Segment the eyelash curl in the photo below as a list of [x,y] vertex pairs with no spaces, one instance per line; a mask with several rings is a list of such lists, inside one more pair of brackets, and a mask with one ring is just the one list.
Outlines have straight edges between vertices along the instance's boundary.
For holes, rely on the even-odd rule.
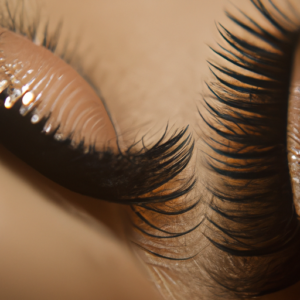
[[[49,134],[43,132],[48,117],[33,125],[30,121],[32,114],[20,117],[19,110],[21,104],[19,100],[11,109],[5,109],[2,104],[0,111],[0,141],[8,149],[42,174],[61,185],[73,191],[89,196],[112,202],[124,204],[142,204],[171,201],[189,192],[195,184],[195,178],[192,176],[174,187],[167,184],[178,176],[187,166],[192,156],[194,145],[192,136],[188,134],[188,128],[175,131],[171,136],[167,126],[164,134],[154,145],[145,147],[143,139],[124,150],[114,151],[104,145],[102,151],[96,150],[95,146],[91,145],[87,148],[83,141],[74,148],[71,144],[71,134],[68,138],[59,141],[54,139],[59,126]],[[57,45],[61,28],[61,24],[51,33],[47,22],[42,31],[42,40],[40,36],[40,18],[29,18],[24,7],[24,1],[17,1],[16,6],[12,8],[7,0],[5,6],[0,13],[0,26],[28,38],[64,58],[68,61],[70,56],[64,53],[58,54]],[[7,90],[0,94],[3,102],[9,94]]]
[[236,296],[243,298],[268,294],[287,287],[297,282],[300,278],[299,252],[300,248],[300,230],[298,218],[293,207],[293,199],[287,159],[287,123],[289,90],[294,53],[299,36],[300,25],[289,17],[270,0],[266,3],[260,0],[250,0],[263,19],[271,25],[272,31],[241,11],[242,17],[238,18],[230,12],[226,12],[228,18],[238,27],[248,34],[250,38],[246,40],[228,30],[218,23],[218,30],[226,46],[219,44],[219,48],[211,48],[216,55],[223,60],[223,65],[209,61],[210,69],[217,81],[207,84],[210,93],[202,100],[208,114],[199,113],[211,135],[205,135],[204,142],[207,148],[206,160],[209,170],[218,177],[217,184],[207,182],[207,189],[213,196],[210,206],[211,212],[206,218],[210,225],[210,229],[206,236],[216,248],[226,255],[228,262],[227,269],[222,272],[218,268],[209,270],[211,278]]

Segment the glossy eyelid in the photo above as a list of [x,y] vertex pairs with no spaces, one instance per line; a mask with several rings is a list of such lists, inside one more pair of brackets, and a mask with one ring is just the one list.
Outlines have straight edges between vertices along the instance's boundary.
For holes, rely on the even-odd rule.
[[[26,107],[22,106],[21,111],[25,114],[29,112],[33,115],[34,124],[43,119],[48,118],[44,132],[50,133],[57,129],[57,138],[62,139],[71,138],[76,145],[83,141],[86,147],[94,146],[99,150],[104,147],[109,143],[111,147],[117,148],[116,133],[113,125],[103,103],[96,93],[80,75],[66,63],[48,50],[40,46],[34,44],[28,39],[3,28],[0,28],[0,48],[4,60],[1,65],[4,72],[0,73],[0,79],[10,81],[13,88],[21,90],[23,86],[28,86],[31,92],[36,96],[34,101]],[[13,63],[19,67],[18,71],[14,70]],[[91,113],[96,116],[91,123]],[[87,146],[86,141],[92,143]],[[97,130],[97,134],[92,133]]]

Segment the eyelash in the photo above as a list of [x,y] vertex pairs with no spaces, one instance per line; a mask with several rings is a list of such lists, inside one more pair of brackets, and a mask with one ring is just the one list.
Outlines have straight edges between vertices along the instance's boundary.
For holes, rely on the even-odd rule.
[[[245,286],[238,286],[235,276],[230,276],[246,270],[227,269],[223,272],[217,267],[218,271],[208,270],[210,278],[239,297],[259,296],[277,291],[296,283],[299,279],[299,262],[300,238],[299,223],[293,207],[293,200],[287,158],[287,117],[288,97],[293,55],[299,35],[300,26],[291,23],[290,19],[282,13],[271,0],[268,2],[286,23],[277,20],[260,0],[253,0],[252,3],[264,18],[269,21],[277,33],[273,35],[242,12],[244,19],[239,19],[228,13],[226,14],[235,24],[269,47],[262,48],[233,34],[219,23],[218,30],[226,46],[219,45],[220,49],[211,48],[214,53],[231,67],[223,66],[209,61],[209,66],[217,81],[207,84],[210,93],[203,100],[203,104],[208,114],[204,116],[199,110],[200,116],[210,133],[203,138],[207,149],[206,157],[207,167],[219,179],[207,181],[207,189],[213,196],[213,201],[209,205],[212,213],[204,215],[209,226],[210,230],[203,233],[212,244],[227,256],[233,265],[236,258],[242,259],[236,263],[244,266],[254,264],[259,270],[248,277]],[[141,233],[154,239],[170,238],[175,237],[175,233],[165,232],[147,219],[147,210],[140,210],[136,206],[132,209],[140,220],[138,229]],[[196,256],[176,258],[176,254],[170,257],[162,255],[159,246],[155,251],[147,249],[147,245],[141,241],[140,247],[153,255],[170,260],[189,260]],[[152,214],[161,214],[168,215],[168,211],[160,211],[147,204],[141,207],[150,210]],[[153,235],[157,230],[168,235],[163,237]],[[201,199],[189,206],[192,211]],[[260,266],[256,262],[261,256],[263,260]],[[197,229],[203,222],[202,220],[193,230]],[[280,268],[273,261],[280,261]],[[189,212],[188,208],[179,213]],[[192,232],[187,230],[183,235]],[[247,26],[246,19],[251,25]],[[288,22],[288,29],[284,26]],[[237,67],[238,72],[232,66]]]
[[[220,24],[219,31],[222,37],[229,45],[230,50],[226,50],[226,55],[219,51],[213,50],[217,55],[239,65],[241,72],[236,72],[232,69],[217,65],[210,62],[210,68],[218,83],[207,85],[212,95],[208,100],[204,98],[204,104],[211,117],[209,121],[199,112],[206,125],[217,135],[218,139],[206,138],[205,142],[214,152],[216,156],[207,156],[207,163],[212,170],[224,179],[224,183],[218,187],[209,188],[216,198],[224,202],[247,204],[250,211],[252,205],[261,206],[262,211],[266,210],[266,205],[270,205],[267,209],[266,217],[262,215],[258,218],[269,217],[271,207],[275,214],[281,213],[284,208],[289,219],[291,215],[296,221],[296,216],[292,208],[292,197],[287,158],[287,103],[294,50],[296,46],[298,31],[287,30],[278,23],[268,12],[260,1],[253,2],[262,14],[284,35],[283,39],[278,38],[255,24],[253,20],[244,15],[254,26],[250,27],[229,13],[226,14],[233,22],[272,47],[272,50],[266,50],[248,43],[231,33]],[[277,247],[251,245],[244,242],[239,242],[240,231],[236,232],[228,229],[227,234],[236,239],[238,251],[233,247],[223,247],[218,242],[214,244],[230,254],[245,256],[268,254],[278,251]],[[238,219],[238,215],[244,216],[245,212],[233,211],[227,215],[217,205],[211,204],[214,211],[221,215],[230,219]],[[281,229],[282,224],[278,224],[274,234],[268,231],[264,237],[260,230],[261,242],[268,244]],[[253,220],[249,220],[250,232],[244,232],[244,238],[258,236],[257,228],[252,226]],[[252,75],[243,75],[248,71],[265,78],[258,78]],[[286,232],[282,235],[284,242],[292,232]],[[262,180],[257,187],[253,190],[258,180]],[[237,50],[238,54],[234,55],[233,49]],[[229,79],[223,79],[224,74]],[[282,204],[281,198],[286,200]],[[245,252],[239,248],[246,248]]]
[[[146,147],[143,140],[138,142],[124,150],[114,153],[111,149],[96,150],[93,144],[86,149],[83,141],[74,149],[71,145],[71,135],[63,141],[56,141],[54,138],[59,126],[50,134],[42,133],[48,117],[33,126],[30,121],[31,114],[21,118],[19,114],[20,103],[16,103],[10,110],[0,110],[1,116],[1,127],[10,129],[0,131],[1,142],[12,152],[47,177],[73,191],[86,195],[112,202],[124,204],[141,204],[170,201],[187,193],[193,188],[196,179],[192,177],[186,179],[185,182],[175,188],[165,186],[184,170],[192,156],[194,144],[191,135],[187,134],[188,128],[176,131],[171,135],[167,126],[164,134],[157,143],[150,147]],[[32,19],[27,16],[23,6],[24,2],[20,1],[13,10],[6,0],[6,9],[1,11],[0,26],[33,40],[37,41],[39,18]],[[59,25],[52,35],[46,24],[43,31],[42,45],[52,51],[56,51],[61,25]],[[2,98],[7,96],[3,91]],[[64,54],[59,56],[68,56]]]
[[[218,135],[218,139],[206,138],[205,142],[214,152],[214,156],[206,156],[209,168],[224,180],[218,187],[208,183],[208,190],[215,196],[210,208],[220,217],[242,225],[243,230],[233,230],[219,221],[206,217],[212,226],[212,232],[218,230],[228,237],[222,241],[207,237],[218,249],[235,256],[258,256],[277,253],[283,250],[289,250],[290,265],[294,265],[299,251],[299,233],[297,217],[292,208],[292,199],[286,155],[286,135],[287,101],[282,101],[279,94],[286,100],[288,96],[289,77],[291,72],[291,58],[295,45],[293,41],[299,32],[287,30],[270,15],[259,0],[252,2],[285,38],[281,39],[252,23],[255,32],[230,14],[228,15],[236,24],[282,53],[278,54],[263,49],[239,39],[220,25],[220,34],[227,43],[229,48],[221,47],[221,51],[213,49],[216,54],[240,68],[241,72],[211,63],[212,71],[218,83],[208,85],[212,96],[203,100],[205,105],[212,118],[209,120],[200,114],[207,126]],[[187,128],[175,133],[167,139],[168,129],[159,141],[149,149],[140,140],[141,150],[136,150],[138,143],[115,155],[110,151],[98,152],[91,146],[88,153],[84,154],[83,143],[76,149],[70,149],[70,139],[60,142],[54,140],[55,131],[50,135],[41,135],[46,119],[33,127],[27,117],[17,120],[28,134],[22,144],[31,146],[27,149],[18,150],[19,142],[23,139],[22,132],[10,121],[19,117],[15,115],[18,110],[18,105],[15,110],[8,111],[5,119],[1,119],[2,127],[10,125],[9,135],[0,137],[9,141],[12,151],[48,177],[72,190],[108,201],[132,205],[132,209],[138,218],[152,227],[173,237],[185,235],[199,227],[201,222],[186,232],[178,233],[164,231],[148,221],[137,209],[141,208],[154,213],[169,215],[183,214],[194,209],[201,200],[197,200],[188,207],[172,211],[163,210],[151,205],[176,199],[189,193],[197,182],[194,176],[187,178],[180,188],[166,192],[164,185],[171,181],[185,169],[192,157],[194,146],[193,138],[187,134]],[[289,275],[274,289],[266,291],[266,287],[254,296],[281,289],[299,280],[299,266],[293,266]],[[13,15],[5,22],[0,25],[35,40],[36,35],[35,27],[28,29],[16,26]],[[49,50],[56,52],[59,26],[55,34],[50,36],[46,27],[43,43]],[[252,191],[258,179],[264,179],[264,189]],[[157,256],[174,260],[183,260],[192,258],[171,258],[140,247]],[[57,172],[56,166],[71,166],[65,173]],[[264,213],[256,215],[250,213],[260,205]],[[258,79],[254,76],[245,75],[247,70],[267,79]],[[102,174],[93,177],[93,185],[89,175],[102,169]],[[244,205],[244,209],[232,209],[236,203]],[[231,210],[222,207],[222,203],[231,203]],[[278,221],[280,216],[285,216],[280,224],[274,224],[273,220]],[[42,161],[37,158],[42,151],[46,155]],[[272,181],[271,175],[277,172],[276,180]],[[266,232],[261,232],[262,223],[267,228]],[[240,85],[231,84],[232,79],[238,81]],[[281,146],[277,149],[279,131]],[[242,293],[254,294],[246,288]],[[289,200],[283,203],[282,193]],[[152,235],[141,228],[137,228],[147,235]],[[233,159],[235,163],[228,163],[227,158]],[[280,186],[277,182],[285,182],[285,187]],[[267,97],[273,101],[263,101],[263,97]],[[216,275],[212,274],[216,281],[221,282]],[[151,238],[162,238],[153,234]],[[279,82],[282,89],[277,89]],[[286,224],[291,225],[286,231]],[[231,79],[223,79],[224,75]],[[236,144],[242,145],[239,149]]]
[[[271,7],[280,15],[282,22],[259,0],[251,0],[252,3],[260,13],[273,27],[277,33],[272,34],[241,11],[243,18],[238,18],[227,12],[228,18],[262,44],[266,44],[264,48],[240,38],[219,24],[218,30],[226,46],[219,45],[219,50],[212,48],[213,52],[227,64],[232,64],[228,67],[209,62],[211,71],[217,82],[207,84],[210,95],[203,98],[203,105],[208,113],[208,117],[199,112],[210,133],[204,139],[207,149],[206,160],[209,170],[219,178],[215,184],[208,182],[207,189],[214,197],[209,206],[214,213],[212,217],[205,217],[210,225],[211,236],[205,235],[215,247],[233,257],[243,257],[248,259],[268,255],[269,258],[280,256],[281,264],[287,272],[280,268],[274,269],[262,266],[258,278],[256,273],[255,282],[260,284],[254,293],[252,286],[236,289],[236,283],[229,278],[220,278],[218,274],[209,274],[218,282],[228,282],[225,286],[228,290],[236,291],[236,295],[258,296],[277,291],[295,283],[299,280],[299,267],[298,258],[300,247],[300,239],[299,222],[293,206],[293,199],[287,159],[287,114],[289,89],[293,58],[300,30],[300,26],[294,23],[270,0]],[[270,280],[275,279],[276,284]],[[236,66],[240,71],[235,71]],[[213,151],[213,156],[208,152]]]

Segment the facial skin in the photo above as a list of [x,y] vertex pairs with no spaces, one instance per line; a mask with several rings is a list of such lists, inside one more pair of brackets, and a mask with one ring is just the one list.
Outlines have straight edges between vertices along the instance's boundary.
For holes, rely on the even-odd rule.
[[[215,20],[224,22],[223,8],[228,1],[222,0],[201,1],[197,0],[160,1],[122,0],[117,1],[99,0],[73,1],[42,0],[43,6],[53,23],[63,17],[65,25],[62,40],[70,33],[80,32],[80,50],[85,64],[99,62],[93,77],[100,88],[119,131],[124,137],[124,141],[129,144],[147,134],[149,142],[158,138],[168,122],[178,128],[190,124],[192,132],[197,136],[199,120],[195,105],[201,98],[200,94],[203,90],[203,81],[211,78],[206,60],[210,53],[206,44],[211,44],[216,40]],[[0,228],[1,244],[0,269],[8,272],[0,272],[1,291],[4,299],[47,299],[48,291],[51,299],[160,299],[140,263],[132,258],[128,250],[128,231],[130,227],[123,208],[71,193],[45,179],[1,148],[0,186],[1,190],[0,210],[2,215]],[[84,221],[68,208],[64,209],[54,204],[66,200],[95,217],[100,223],[96,229],[94,223]],[[299,299],[300,285],[260,298],[265,300],[286,299]],[[171,300],[178,287],[167,282],[165,286],[159,280],[160,276],[153,276],[153,269],[150,277],[162,286],[161,293]],[[105,224],[124,242],[116,242],[114,237],[104,229]],[[190,272],[190,278],[184,277],[187,283],[201,274]],[[191,254],[197,245],[190,244],[186,249]],[[193,291],[191,287],[188,295],[181,296],[192,300]],[[207,242],[199,239],[200,247],[205,247]],[[177,281],[177,274],[167,274],[171,278]],[[20,287],[12,293],[12,285]]]

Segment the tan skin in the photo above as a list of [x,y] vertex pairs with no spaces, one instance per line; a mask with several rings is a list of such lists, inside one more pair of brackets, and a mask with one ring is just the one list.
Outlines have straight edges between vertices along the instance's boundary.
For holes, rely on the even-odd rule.
[[[145,133],[154,138],[159,136],[167,122],[178,127],[189,124],[196,129],[198,120],[194,108],[203,88],[202,82],[210,77],[206,62],[209,52],[206,43],[213,43],[217,36],[214,27],[214,20],[224,20],[223,11],[226,0],[201,1],[197,0],[183,1],[146,1],[134,0],[118,1],[96,0],[77,1],[42,0],[42,6],[54,23],[63,17],[64,25],[63,40],[68,32],[80,32],[80,49],[85,65],[99,61],[98,67],[93,75],[96,84],[100,87],[116,125],[124,137],[125,143],[131,143],[134,138],[141,138]],[[10,154],[5,149],[1,149],[0,185],[1,189],[0,216],[1,253],[0,258],[0,299],[132,299],[163,299],[151,281],[157,280],[152,271],[132,253],[128,237],[129,223],[122,207],[75,194],[49,181]],[[300,284],[288,289],[262,298],[260,300],[300,299]],[[182,295],[180,299],[192,299],[190,295]],[[166,290],[161,290],[164,297],[170,297]]]

